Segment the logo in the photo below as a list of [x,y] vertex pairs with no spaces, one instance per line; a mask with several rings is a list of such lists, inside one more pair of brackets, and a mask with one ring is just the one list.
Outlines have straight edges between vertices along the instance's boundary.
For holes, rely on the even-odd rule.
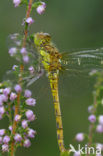
[[90,154],[88,155],[93,154],[97,154],[95,155],[100,154],[101,154],[101,150],[102,150],[98,145],[95,149],[95,147],[90,147],[87,145],[86,144],[83,148],[79,143],[78,145],[78,149],[76,150],[72,144],[68,145],[70,146],[70,150],[69,151],[74,153],[83,154]]

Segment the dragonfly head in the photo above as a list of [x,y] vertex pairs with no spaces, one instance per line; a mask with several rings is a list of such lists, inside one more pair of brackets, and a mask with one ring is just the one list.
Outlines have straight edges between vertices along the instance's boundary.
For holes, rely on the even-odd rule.
[[35,43],[37,47],[39,47],[43,45],[48,45],[46,44],[50,43],[51,39],[51,37],[48,33],[44,33],[40,32],[42,33],[36,33],[34,36],[34,43]]

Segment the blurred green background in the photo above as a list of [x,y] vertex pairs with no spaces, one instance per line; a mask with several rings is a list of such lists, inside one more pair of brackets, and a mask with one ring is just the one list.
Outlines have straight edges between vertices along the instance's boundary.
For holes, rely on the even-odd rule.
[[[51,33],[54,42],[61,51],[67,51],[67,53],[70,49],[87,48],[92,48],[99,47],[103,45],[103,0],[69,0],[44,0],[47,4],[47,8],[45,14],[40,16],[35,11],[33,14],[33,18],[35,19],[35,23],[32,26],[30,31],[35,32],[41,31]],[[89,79],[86,77],[78,77],[73,76],[69,77],[63,77],[60,84],[60,97],[62,113],[63,118],[64,134],[65,144],[68,149],[70,143],[74,145],[74,137],[77,132],[88,132],[88,117],[87,108],[92,102],[92,97],[93,85],[95,81],[94,79]],[[30,149],[25,149],[21,148],[17,151],[17,155],[21,156],[25,155],[26,156],[59,156],[59,154],[56,137],[56,130],[54,113],[52,101],[52,98],[50,94],[50,90],[47,78],[43,77],[34,84],[31,89],[33,90],[34,97],[38,98],[37,99],[37,104],[34,110],[37,116],[37,120],[31,125],[37,130],[37,137],[32,141],[32,145]],[[25,15],[25,8],[22,7],[16,8],[13,7],[12,0],[0,0],[0,81],[6,71],[6,70],[10,69],[15,62],[16,61],[9,57],[8,50],[7,38],[9,34],[16,33],[20,32],[23,33],[23,28],[21,24]],[[6,125],[6,121],[0,121],[0,128],[4,128]]]

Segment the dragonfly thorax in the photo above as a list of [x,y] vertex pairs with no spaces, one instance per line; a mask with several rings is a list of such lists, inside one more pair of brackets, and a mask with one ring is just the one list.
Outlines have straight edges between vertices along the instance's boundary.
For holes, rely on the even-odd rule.
[[49,72],[54,72],[52,71],[57,72],[57,69],[58,71],[61,70],[61,62],[59,56],[58,57],[57,53],[48,53],[48,52],[44,50],[40,50],[40,55],[42,60],[42,64],[43,64],[45,69]]
[[[50,36],[48,34],[42,33],[37,33],[35,36],[35,37],[34,41],[37,47],[38,51],[40,55],[40,60],[41,60],[43,65],[46,70],[46,71],[51,72],[57,72],[57,69],[58,71],[61,70],[61,60],[62,56],[58,51],[56,47],[51,43],[53,42],[50,42]],[[44,44],[45,43],[47,44]]]

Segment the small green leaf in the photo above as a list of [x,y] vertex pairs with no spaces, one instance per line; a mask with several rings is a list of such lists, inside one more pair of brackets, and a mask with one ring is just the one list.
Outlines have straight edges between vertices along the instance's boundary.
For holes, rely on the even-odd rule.
[[22,0],[20,4],[21,5],[26,4],[26,7],[28,5],[28,1],[26,0]]
[[60,156],[70,156],[70,153],[67,151],[62,153],[61,152]]
[[36,8],[42,4],[42,2],[36,2],[32,4],[32,9],[35,8]]

